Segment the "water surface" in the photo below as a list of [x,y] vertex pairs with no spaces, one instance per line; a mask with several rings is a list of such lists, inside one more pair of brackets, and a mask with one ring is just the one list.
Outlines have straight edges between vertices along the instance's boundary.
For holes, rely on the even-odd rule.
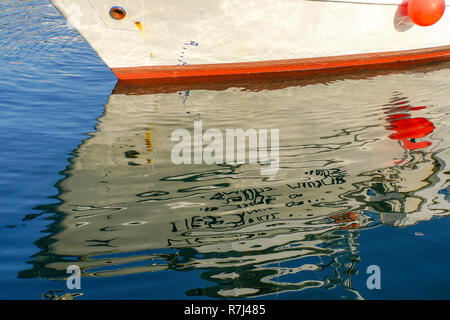
[[[407,299],[449,298],[450,281],[449,226],[449,123],[450,68],[444,65],[398,73],[337,79],[308,84],[303,81],[257,83],[253,85],[169,87],[138,89],[121,85],[86,43],[47,1],[2,1],[0,28],[1,59],[0,96],[1,164],[0,197],[0,299],[47,299],[69,293],[77,299],[213,299],[250,298],[273,299]],[[269,177],[261,174],[267,163],[174,164],[171,153],[176,143],[170,139],[176,129],[185,129],[194,134],[194,121],[201,121],[204,130],[213,129],[225,134],[227,129],[279,129],[279,171]],[[81,266],[83,278],[81,290],[68,290],[66,286],[66,268],[73,264]],[[369,290],[366,285],[367,267],[375,264],[381,268],[381,290]]]

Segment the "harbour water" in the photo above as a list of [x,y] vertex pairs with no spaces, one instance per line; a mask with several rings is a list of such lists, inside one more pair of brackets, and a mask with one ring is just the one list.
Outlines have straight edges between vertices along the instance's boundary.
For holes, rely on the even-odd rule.
[[[314,81],[283,80],[222,85],[139,87],[120,84],[87,43],[46,0],[17,1],[8,0],[0,2],[0,151],[0,299],[49,299],[68,294],[78,299],[450,299],[449,213],[450,119],[450,64],[433,65],[417,70]],[[243,163],[232,163],[219,155],[214,164],[205,156],[208,145],[207,132],[223,137],[218,150],[228,149],[226,136],[229,129],[258,134],[267,130],[268,143],[247,146]],[[173,137],[180,129],[191,139],[189,163],[177,164],[174,153],[177,143]],[[68,266],[81,267],[81,289],[69,289],[66,284]],[[379,287],[373,288],[369,279],[374,266],[379,270]],[[268,156],[250,164],[251,151]],[[277,140],[269,133],[278,132]],[[272,167],[270,176],[263,172]]]

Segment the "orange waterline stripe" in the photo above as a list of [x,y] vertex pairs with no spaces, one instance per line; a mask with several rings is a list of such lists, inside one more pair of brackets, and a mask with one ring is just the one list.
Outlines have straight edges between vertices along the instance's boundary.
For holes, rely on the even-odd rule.
[[290,72],[325,71],[330,69],[334,69],[350,67],[351,68],[398,63],[418,63],[433,60],[437,60],[450,59],[450,46],[424,49],[390,52],[364,54],[318,58],[295,59],[251,62],[214,64],[203,64],[179,66],[161,66],[112,68],[112,70],[120,80],[149,79],[186,78],[212,76],[218,77],[222,76],[239,75],[252,75],[271,73]]

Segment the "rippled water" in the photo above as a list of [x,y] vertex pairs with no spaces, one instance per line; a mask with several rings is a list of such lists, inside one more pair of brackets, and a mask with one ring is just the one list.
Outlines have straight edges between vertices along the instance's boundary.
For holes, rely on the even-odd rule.
[[[408,72],[305,84],[300,81],[237,84],[230,87],[191,86],[187,88],[170,86],[145,88],[120,84],[85,42],[45,0],[19,1],[1,2],[0,39],[0,131],[1,147],[0,165],[0,298],[47,299],[69,293],[80,299],[203,299],[207,298],[334,299],[450,298],[449,219],[450,205],[448,176],[450,163],[449,126],[450,69],[445,64]],[[270,177],[260,174],[268,163],[174,165],[171,154],[176,142],[170,140],[174,130],[184,128],[193,135],[195,121],[201,121],[203,132],[214,128],[225,135],[227,129],[279,129],[279,171]],[[68,290],[66,286],[67,267],[74,264],[82,268],[81,290]],[[375,264],[381,268],[381,290],[369,290],[366,285],[367,267]],[[258,150],[274,151],[270,144]]]

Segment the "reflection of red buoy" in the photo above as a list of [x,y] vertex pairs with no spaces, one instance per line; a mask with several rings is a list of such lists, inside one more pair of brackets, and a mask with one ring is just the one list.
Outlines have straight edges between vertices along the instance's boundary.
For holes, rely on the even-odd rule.
[[434,24],[440,20],[444,13],[445,9],[445,0],[408,0],[408,6],[407,10],[409,18],[416,24],[420,26],[429,26]]
[[[416,139],[424,138],[434,131],[435,127],[433,123],[424,117],[411,118],[410,111],[416,111],[425,109],[427,106],[419,106],[413,107],[406,98],[394,98],[391,103],[385,106],[390,106],[386,112],[388,115],[387,120],[390,125],[386,128],[395,132],[389,135],[389,138],[400,141],[404,149],[409,150],[417,150],[425,148],[431,145],[432,143],[428,141],[416,141]],[[404,159],[399,162],[400,164]]]
[[392,140],[393,139],[402,141],[405,148],[409,150],[415,150],[424,148],[429,146],[432,142],[425,141],[419,142],[415,142],[414,139],[421,138],[425,137],[432,132],[435,128],[432,122],[424,118],[410,118],[406,119],[400,119],[391,122],[392,126],[390,130],[397,131],[389,136]]
[[[334,223],[340,224],[353,221],[356,220],[356,214],[353,212],[345,212],[347,213],[343,213],[336,215],[334,215],[329,218],[331,218],[336,222]],[[352,223],[352,224],[340,227],[340,229],[344,230],[349,229],[355,229],[360,227],[361,226],[357,223]]]

